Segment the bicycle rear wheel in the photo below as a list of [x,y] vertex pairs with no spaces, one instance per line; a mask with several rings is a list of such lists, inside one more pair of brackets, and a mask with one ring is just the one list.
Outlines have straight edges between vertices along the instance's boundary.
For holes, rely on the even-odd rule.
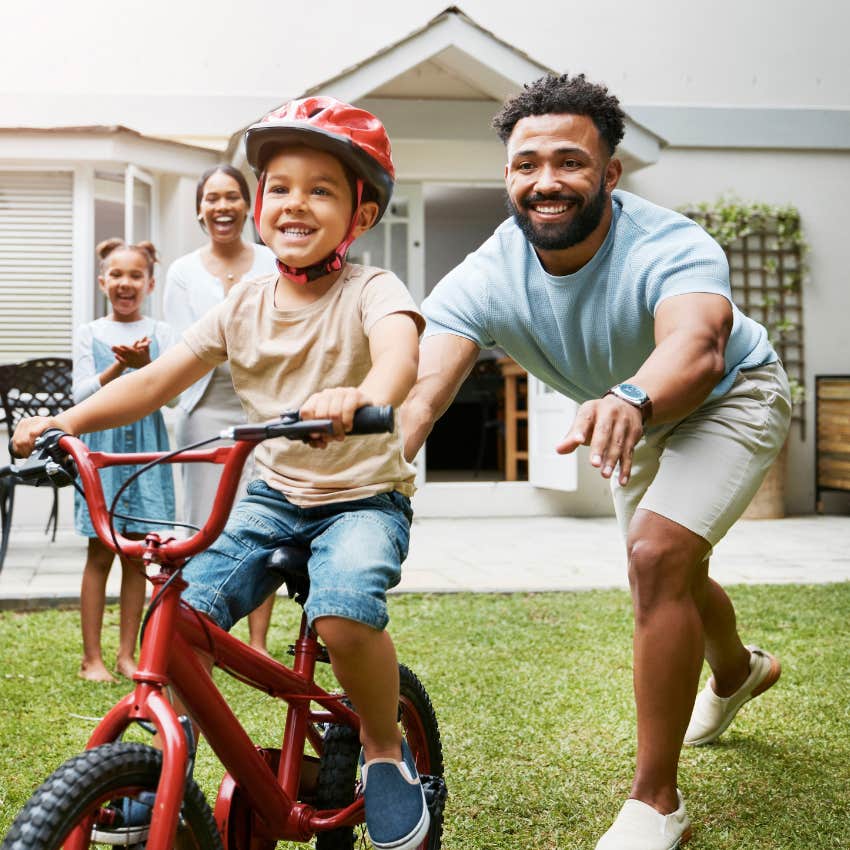
[[[58,850],[75,827],[84,826],[90,837],[88,848],[110,848],[117,845],[133,847],[140,850],[145,847],[146,831],[142,826],[130,829],[122,825],[120,815],[122,801],[127,798],[138,800],[140,792],[152,792],[156,790],[161,770],[162,758],[160,751],[141,744],[119,742],[104,745],[87,751],[66,761],[39,787],[19,814],[2,844],[0,850]],[[221,850],[222,844],[212,814],[200,789],[193,780],[189,780],[184,797],[175,848],[182,850]]]
[[[409,668],[399,665],[400,685],[399,720],[414,757],[425,791],[431,816],[431,827],[419,850],[439,850],[441,846],[444,801],[446,795],[443,771],[442,747],[436,715],[429,697],[423,685]],[[349,726],[331,725],[326,729],[318,779],[317,809],[341,808],[350,804],[359,791],[357,777],[360,746],[357,734]],[[365,836],[365,827],[361,825],[316,834],[316,850],[349,850],[371,847]]]

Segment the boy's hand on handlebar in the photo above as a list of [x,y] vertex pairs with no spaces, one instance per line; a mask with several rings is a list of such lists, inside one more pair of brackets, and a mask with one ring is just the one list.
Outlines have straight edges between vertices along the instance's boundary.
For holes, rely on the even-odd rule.
[[33,452],[36,439],[45,431],[51,428],[56,428],[64,430],[55,417],[34,416],[21,420],[15,429],[12,439],[12,447],[15,455],[21,458],[27,457]]
[[315,448],[325,448],[331,440],[339,441],[344,439],[346,433],[352,429],[355,410],[372,402],[358,387],[339,387],[320,391],[310,396],[300,409],[301,420],[330,419],[334,424],[334,431],[332,435],[318,432],[311,434],[308,443]]

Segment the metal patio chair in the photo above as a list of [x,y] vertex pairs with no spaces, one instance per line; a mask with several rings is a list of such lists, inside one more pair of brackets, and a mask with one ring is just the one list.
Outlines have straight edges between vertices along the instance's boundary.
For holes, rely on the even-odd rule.
[[[0,400],[8,433],[10,439],[18,422],[23,418],[36,415],[53,416],[73,406],[72,389],[72,360],[68,358],[46,357],[16,363],[0,365]],[[0,480],[0,519],[2,523],[2,537],[0,541],[0,571],[4,562],[9,540],[14,504],[15,488],[21,483],[7,477]],[[53,527],[51,540],[55,540],[58,521],[58,492],[54,486],[52,508],[45,529],[46,534]]]

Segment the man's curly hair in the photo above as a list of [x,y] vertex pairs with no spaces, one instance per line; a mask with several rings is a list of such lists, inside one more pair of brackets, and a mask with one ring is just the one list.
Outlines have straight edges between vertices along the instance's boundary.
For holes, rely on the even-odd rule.
[[591,118],[612,155],[624,134],[625,115],[616,96],[609,94],[606,86],[589,82],[582,73],[572,77],[567,74],[557,75],[550,74],[525,85],[523,91],[506,101],[499,113],[492,120],[492,125],[502,141],[506,144],[517,122],[526,117],[534,115],[563,114],[585,115]]

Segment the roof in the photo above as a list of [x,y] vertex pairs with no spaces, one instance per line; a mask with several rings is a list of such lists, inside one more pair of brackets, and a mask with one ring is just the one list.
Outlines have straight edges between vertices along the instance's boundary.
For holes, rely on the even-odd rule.
[[[450,6],[419,28],[374,54],[293,96],[325,94],[353,103],[369,99],[369,108],[378,108],[382,101],[398,114],[400,107],[415,115],[415,106],[425,101],[462,101],[491,115],[505,99],[521,90],[523,84],[548,73],[558,73],[477,24],[456,6]],[[664,143],[662,138],[628,117],[626,137],[620,147],[620,154],[635,167],[656,161]],[[452,138],[457,125],[449,119],[422,127],[426,138]],[[242,139],[247,125],[231,136],[225,155],[239,166],[244,162]],[[486,120],[480,129],[493,139]],[[398,135],[388,121],[389,134],[396,140]],[[405,132],[414,132],[406,121]]]
[[123,125],[82,125],[78,126],[36,127],[21,126],[11,127],[0,127],[0,134],[19,134],[23,133],[41,135],[127,135],[135,139],[173,146],[186,150],[209,153],[209,148],[189,144],[171,139],[155,136],[146,135]]
[[155,172],[194,176],[221,160],[221,155],[212,149],[163,138],[148,136],[121,125],[75,125],[52,127],[0,127],[0,157],[4,162],[11,161],[46,164],[52,167],[81,162],[131,164]]

